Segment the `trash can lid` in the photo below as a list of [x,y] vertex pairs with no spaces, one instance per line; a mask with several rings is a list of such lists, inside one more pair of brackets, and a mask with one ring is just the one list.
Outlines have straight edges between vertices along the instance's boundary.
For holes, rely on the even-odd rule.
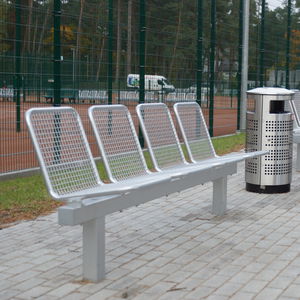
[[292,95],[296,93],[294,91],[283,88],[269,87],[260,87],[258,88],[257,88],[247,91],[247,94],[252,94],[269,95]]

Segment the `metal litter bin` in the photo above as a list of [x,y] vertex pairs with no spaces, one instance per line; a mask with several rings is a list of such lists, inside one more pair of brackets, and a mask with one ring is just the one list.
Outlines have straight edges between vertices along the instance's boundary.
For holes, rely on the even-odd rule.
[[246,133],[246,152],[261,150],[265,150],[270,152],[264,156],[246,160],[245,170],[246,188],[247,191],[261,193],[284,193],[290,191],[290,185],[292,177],[293,126],[293,116],[291,112],[285,110],[285,101],[293,100],[294,92],[283,88],[256,88],[247,92],[247,110]]

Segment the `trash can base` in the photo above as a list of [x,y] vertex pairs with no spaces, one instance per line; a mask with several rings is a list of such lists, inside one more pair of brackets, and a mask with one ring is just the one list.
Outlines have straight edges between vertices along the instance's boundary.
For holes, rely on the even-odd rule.
[[246,190],[250,192],[261,193],[269,194],[278,193],[286,193],[290,191],[290,184],[281,185],[271,186],[263,186],[263,189],[262,186],[248,183],[246,183]]

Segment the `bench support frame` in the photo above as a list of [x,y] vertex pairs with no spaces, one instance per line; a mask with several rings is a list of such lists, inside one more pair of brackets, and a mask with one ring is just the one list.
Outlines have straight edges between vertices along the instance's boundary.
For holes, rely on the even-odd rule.
[[213,181],[213,198],[212,209],[212,213],[218,216],[224,215],[225,211],[226,211],[227,201],[227,176],[220,178]]
[[83,279],[90,280],[94,282],[100,281],[105,278],[105,217],[103,216],[98,218],[91,220],[83,224]]
[[300,170],[300,145],[298,142],[297,144],[297,149],[296,164],[296,171],[299,172]]

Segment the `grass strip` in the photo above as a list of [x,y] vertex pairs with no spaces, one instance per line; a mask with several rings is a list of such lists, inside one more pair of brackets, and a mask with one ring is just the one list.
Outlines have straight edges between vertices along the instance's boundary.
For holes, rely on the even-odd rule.
[[[41,174],[32,176],[7,180],[0,181],[0,229],[6,226],[6,224],[21,220],[33,219],[38,216],[46,214],[56,209],[61,203],[53,200],[48,194]],[[222,155],[231,152],[237,151],[245,147],[245,134],[241,133],[236,135],[214,138],[212,140],[213,144],[218,155]],[[105,183],[109,180],[102,162],[96,164],[101,178]],[[153,165],[150,156],[148,152],[144,152],[147,164],[149,169],[153,169]],[[183,146],[183,151],[187,154],[185,149]]]

